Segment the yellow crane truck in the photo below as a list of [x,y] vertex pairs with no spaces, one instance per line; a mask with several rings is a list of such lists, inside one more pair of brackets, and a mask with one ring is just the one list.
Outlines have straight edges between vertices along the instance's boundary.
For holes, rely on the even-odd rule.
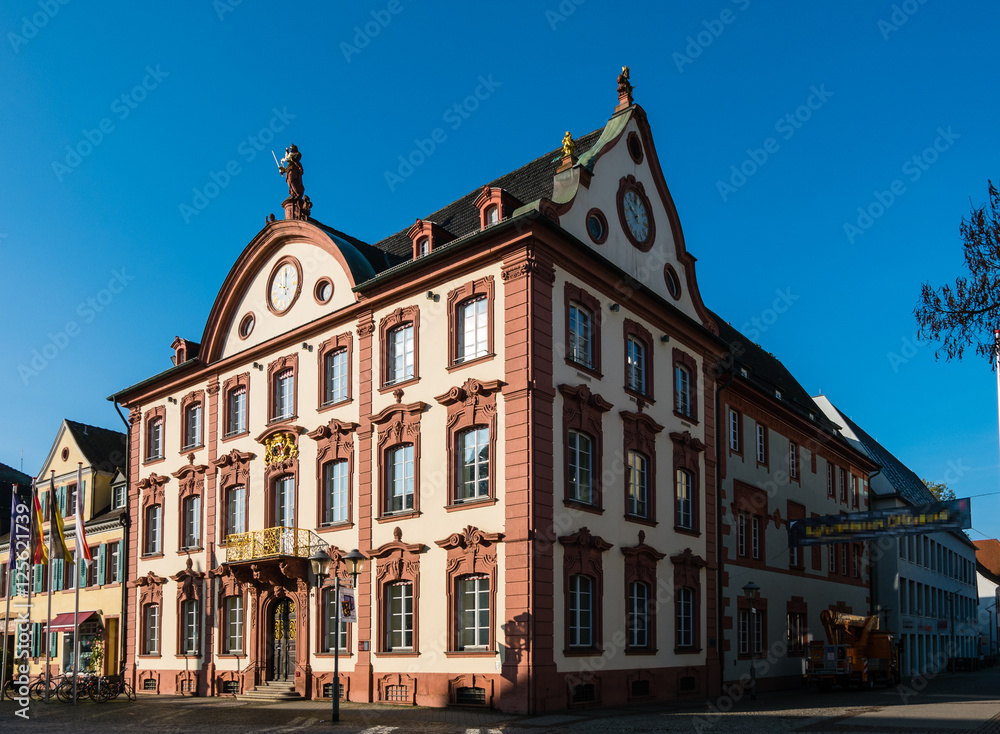
[[825,610],[821,612],[821,621],[826,634],[827,642],[814,641],[809,644],[806,677],[808,682],[814,683],[822,690],[829,690],[835,683],[847,688],[853,684],[865,689],[871,689],[878,683],[890,684],[900,681],[899,660],[899,649],[890,633],[879,631],[879,616],[860,616]]

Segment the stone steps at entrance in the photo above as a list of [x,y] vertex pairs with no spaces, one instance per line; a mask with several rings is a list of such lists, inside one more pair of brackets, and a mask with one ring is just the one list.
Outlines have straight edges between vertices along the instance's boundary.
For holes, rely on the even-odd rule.
[[301,695],[295,690],[295,686],[293,681],[269,681],[252,689],[237,697],[237,699],[244,700],[297,700],[301,699]]

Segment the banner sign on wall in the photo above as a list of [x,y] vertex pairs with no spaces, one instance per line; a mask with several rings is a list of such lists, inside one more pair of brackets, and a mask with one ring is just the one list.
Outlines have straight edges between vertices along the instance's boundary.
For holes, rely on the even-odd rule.
[[788,527],[789,548],[848,541],[858,541],[878,538],[884,536],[894,536],[971,528],[971,499],[965,498],[908,507],[816,517],[791,521]]

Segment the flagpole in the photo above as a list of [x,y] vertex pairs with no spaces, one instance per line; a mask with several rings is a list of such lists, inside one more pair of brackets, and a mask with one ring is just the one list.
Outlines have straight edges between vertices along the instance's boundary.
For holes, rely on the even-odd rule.
[[73,694],[73,705],[77,705],[77,696],[79,669],[80,635],[79,628],[79,603],[80,581],[80,563],[85,563],[80,543],[81,534],[78,526],[82,521],[79,511],[83,491],[82,478],[82,462],[78,462],[76,507],[74,508],[76,545],[74,553],[75,597],[74,622],[74,647],[73,670],[74,679]]
[[49,580],[47,594],[47,612],[44,642],[46,650],[46,659],[45,670],[46,682],[45,703],[49,702],[51,678],[50,666],[51,658],[50,628],[51,622],[51,610],[54,561],[54,534],[50,525],[55,521],[54,513],[58,512],[58,504],[54,502],[55,494],[54,476],[56,471],[51,470],[50,489],[48,500],[50,515],[49,550]]
[[995,345],[994,346],[995,370],[997,377],[998,405],[998,421],[1000,421],[1000,329],[995,329],[994,332]]

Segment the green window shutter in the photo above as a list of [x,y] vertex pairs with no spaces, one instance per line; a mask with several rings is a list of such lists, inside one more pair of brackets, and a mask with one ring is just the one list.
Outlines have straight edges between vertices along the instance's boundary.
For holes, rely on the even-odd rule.
[[53,567],[54,580],[53,587],[53,591],[61,591],[64,586],[64,563],[63,559],[55,559]]
[[86,588],[87,584],[88,569],[88,565],[84,557],[82,551],[79,555],[80,557],[77,564],[78,572],[78,584],[79,588]]
[[59,512],[61,516],[65,517],[66,513],[66,487],[60,487],[57,491],[57,500]]
[[41,641],[42,631],[42,623],[32,623],[31,648],[31,656],[36,658],[41,656],[42,640]]
[[33,593],[41,593],[43,589],[42,584],[44,565],[40,564],[36,564],[34,568],[33,589]]
[[97,584],[102,587],[105,584],[107,556],[107,544],[101,544],[98,551],[97,568]]
[[56,658],[58,654],[58,633],[50,632],[49,635],[49,645],[50,655],[52,658]]

